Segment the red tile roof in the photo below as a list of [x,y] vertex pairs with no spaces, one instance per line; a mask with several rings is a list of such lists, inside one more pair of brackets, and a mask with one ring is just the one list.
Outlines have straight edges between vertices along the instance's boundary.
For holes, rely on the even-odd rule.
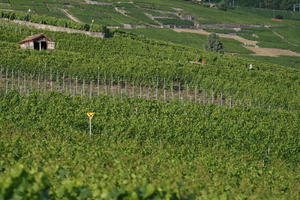
[[26,38],[20,42],[18,43],[20,44],[24,44],[24,43],[32,41],[37,40],[43,37],[48,41],[52,42],[54,41],[49,38],[43,33],[40,34],[34,35],[33,35]]

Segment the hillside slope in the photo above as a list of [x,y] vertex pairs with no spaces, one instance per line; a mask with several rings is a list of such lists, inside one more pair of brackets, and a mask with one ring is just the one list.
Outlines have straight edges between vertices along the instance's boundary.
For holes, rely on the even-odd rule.
[[[225,43],[226,52],[232,54],[238,54],[246,57],[250,56],[258,60],[282,64],[288,66],[299,68],[300,58],[293,56],[300,52],[298,43],[299,39],[299,34],[294,34],[299,26],[300,14],[297,12],[278,10],[273,11],[268,9],[249,8],[236,6],[232,9],[224,11],[214,8],[208,8],[203,5],[189,1],[175,0],[157,1],[110,1],[106,0],[100,1],[75,0],[66,2],[61,0],[49,1],[50,0],[23,2],[14,0],[10,1],[4,0],[0,0],[0,10],[14,10],[27,12],[28,15],[37,14],[42,14],[50,16],[54,16],[63,19],[69,19],[75,22],[81,22],[86,29],[99,29],[94,26],[102,25],[106,25],[112,28],[125,28],[129,31],[144,35],[151,38],[160,39],[190,46],[202,49],[206,38],[202,36],[195,36],[195,34],[180,34],[170,33],[168,28],[172,27],[206,29],[209,31],[218,31],[228,33],[239,36],[258,42],[258,45],[263,48],[272,48],[270,49],[255,49],[251,47],[245,48],[242,43],[228,39],[222,41]],[[271,19],[278,15],[282,16],[284,20],[278,21]],[[267,56],[279,56],[274,59]],[[256,54],[251,53],[255,50]],[[145,28],[142,30],[137,30],[141,28]],[[40,23],[44,23],[42,19]],[[162,27],[167,28],[162,30]]]
[[[270,200],[275,199],[299,199],[299,135],[300,123],[299,112],[273,111],[263,109],[235,107],[229,108],[188,103],[183,104],[178,102],[164,103],[140,99],[123,99],[110,96],[104,96],[91,99],[66,96],[59,93],[35,93],[25,96],[12,91],[6,94],[0,92],[0,168],[0,198],[11,199],[16,196],[28,197],[28,199],[83,199],[123,200],[130,199],[172,199],[179,200],[202,199],[220,199],[237,200],[241,198],[262,199]],[[87,132],[87,120],[86,113],[90,111],[96,112],[93,122],[93,133],[90,137]]]
[[[181,88],[190,87],[196,87],[207,92],[212,92],[216,95],[221,94],[234,97],[242,100],[268,107],[291,109],[299,109],[300,104],[299,100],[300,92],[299,75],[300,71],[296,69],[286,68],[276,65],[268,64],[233,56],[213,54],[195,49],[122,33],[116,33],[113,38],[99,39],[77,34],[56,33],[45,31],[49,36],[57,42],[57,49],[51,52],[41,51],[20,50],[17,43],[29,35],[41,32],[37,30],[2,21],[0,30],[1,54],[6,56],[0,59],[1,68],[20,70],[31,74],[55,72],[63,73],[67,76],[75,76],[96,81],[99,76],[111,81],[120,79],[124,79],[133,84],[168,86],[181,84]],[[203,59],[207,62],[203,65],[192,63]],[[249,70],[250,63],[254,66],[254,70]]]
[[189,1],[175,0],[141,0],[135,1],[121,0],[123,1],[115,0],[114,1],[108,0],[95,1],[81,0],[68,1],[58,0],[53,1],[47,0],[40,1],[34,0],[29,2],[25,2],[14,0],[9,1],[5,0],[1,0],[0,9],[27,11],[30,9],[31,13],[44,14],[57,17],[63,17],[67,18],[72,16],[81,21],[90,24],[94,18],[95,23],[113,26],[117,25],[128,24],[156,25],[165,24],[183,25],[202,24],[254,24],[277,25],[294,25],[299,24],[300,14],[286,11],[276,11],[276,14],[282,15],[286,19],[283,23],[270,20],[274,15],[273,11],[266,9],[246,8],[240,7],[224,11],[213,8],[208,8],[198,4]]

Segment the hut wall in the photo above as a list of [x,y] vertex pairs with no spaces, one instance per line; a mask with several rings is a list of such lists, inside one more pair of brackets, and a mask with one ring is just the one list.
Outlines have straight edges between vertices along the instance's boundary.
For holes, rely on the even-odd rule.
[[34,49],[34,43],[32,42],[27,42],[23,44],[21,44],[21,48],[24,49]]
[[47,43],[48,47],[47,46],[48,50],[54,50],[55,48],[55,42],[49,42]]

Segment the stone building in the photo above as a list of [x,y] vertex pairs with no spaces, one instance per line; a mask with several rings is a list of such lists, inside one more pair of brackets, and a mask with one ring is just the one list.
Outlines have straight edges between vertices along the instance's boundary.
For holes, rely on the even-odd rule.
[[54,50],[55,48],[55,42],[44,34],[43,33],[35,35],[31,36],[30,36],[26,38],[20,42],[19,41],[20,46],[22,49],[26,49],[43,50]]

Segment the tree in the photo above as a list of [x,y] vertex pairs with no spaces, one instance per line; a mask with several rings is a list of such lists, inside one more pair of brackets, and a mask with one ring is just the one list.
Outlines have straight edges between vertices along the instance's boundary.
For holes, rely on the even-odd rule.
[[228,8],[227,3],[225,0],[222,0],[221,2],[217,4],[217,8],[224,11],[227,11]]
[[214,33],[208,36],[208,41],[206,45],[205,44],[205,49],[208,51],[216,52],[218,53],[222,53],[223,55],[224,51],[224,47],[223,44],[220,40],[218,36]]
[[91,26],[88,24],[84,24],[83,29],[86,31],[90,31]]

